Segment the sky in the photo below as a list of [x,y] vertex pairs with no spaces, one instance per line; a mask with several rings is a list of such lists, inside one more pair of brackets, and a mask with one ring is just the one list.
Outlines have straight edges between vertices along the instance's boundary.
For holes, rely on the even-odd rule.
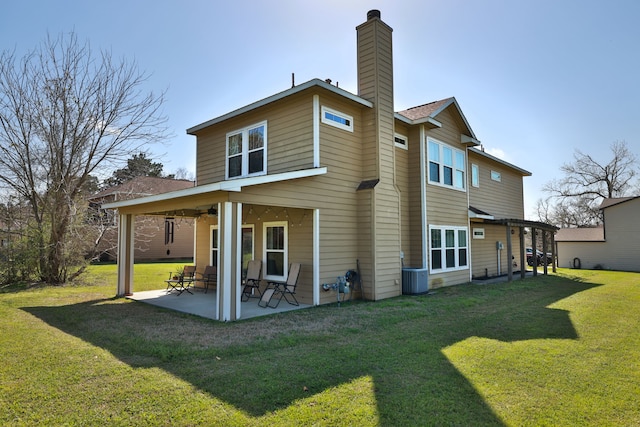
[[484,150],[533,173],[524,179],[525,218],[535,220],[534,203],[547,195],[540,190],[549,180],[561,177],[560,166],[571,161],[577,149],[605,163],[611,159],[610,144],[625,140],[632,152],[640,157],[640,24],[640,2],[636,0],[420,0],[232,0],[108,0],[4,0],[0,16],[0,50],[14,50],[19,57],[38,46],[49,35],[74,32],[80,42],[89,41],[92,51],[109,50],[114,57],[136,62],[140,70],[150,75],[143,89],[158,93],[166,90],[164,109],[172,137],[149,148],[155,160],[163,162],[165,174],[184,168],[195,174],[195,137],[186,134],[186,129],[291,87],[292,72],[298,85],[314,78],[331,79],[348,92],[357,93],[355,27],[364,22],[368,10],[380,9],[382,20],[393,28],[394,92],[396,112],[454,95]]

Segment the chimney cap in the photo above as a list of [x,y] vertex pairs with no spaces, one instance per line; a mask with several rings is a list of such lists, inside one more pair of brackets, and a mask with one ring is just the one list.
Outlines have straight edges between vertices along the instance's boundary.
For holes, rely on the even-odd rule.
[[370,19],[376,18],[380,19],[381,17],[381,15],[380,10],[374,9],[367,12],[367,20],[372,20]]

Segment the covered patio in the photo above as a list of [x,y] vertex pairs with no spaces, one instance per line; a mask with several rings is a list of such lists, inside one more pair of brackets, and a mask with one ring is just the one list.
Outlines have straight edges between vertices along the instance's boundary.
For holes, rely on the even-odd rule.
[[[210,299],[211,307],[193,313],[223,321],[230,321],[274,313],[274,309],[257,308],[257,300],[248,303],[241,302],[242,283],[248,260],[262,261],[262,285],[269,281],[286,282],[289,268],[292,263],[302,264],[302,268],[296,291],[296,297],[304,307],[320,304],[319,250],[320,226],[318,209],[289,198],[284,201],[280,195],[290,193],[290,181],[307,179],[326,173],[325,167],[316,169],[249,178],[204,185],[163,194],[107,204],[103,207],[118,210],[118,295],[164,306],[166,298],[160,293],[153,295],[135,291],[133,280],[133,250],[135,243],[134,228],[137,215],[161,215],[168,221],[183,217],[195,218],[194,262],[199,274],[209,265],[217,271],[215,299]],[[184,294],[179,297],[168,295],[171,307],[184,305],[178,299],[193,300],[202,296]],[[277,310],[291,309],[286,302],[282,302]],[[196,308],[186,307],[180,311],[191,312]]]
[[[129,299],[181,312],[215,320],[218,319],[217,306],[218,296],[216,290],[205,293],[197,290],[192,293],[183,292],[181,295],[161,289],[162,290],[155,290],[136,292],[126,297]],[[300,309],[312,307],[305,303],[298,306],[292,305],[283,300],[276,308],[266,307],[259,307],[259,298],[250,298],[248,301],[240,303],[240,311],[242,319],[247,319]]]

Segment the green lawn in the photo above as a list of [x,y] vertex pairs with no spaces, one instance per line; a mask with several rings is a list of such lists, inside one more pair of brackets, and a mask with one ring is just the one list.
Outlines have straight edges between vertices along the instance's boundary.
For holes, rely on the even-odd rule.
[[[224,324],[115,297],[115,266],[93,266],[84,278],[90,284],[13,291],[5,288],[0,295],[0,425],[287,425],[407,426],[412,425],[547,425],[640,426],[640,274],[597,271],[560,270],[558,275],[494,285],[462,285],[438,290],[431,296],[401,297],[383,301],[326,306]],[[136,290],[157,288],[175,265],[135,265]]]

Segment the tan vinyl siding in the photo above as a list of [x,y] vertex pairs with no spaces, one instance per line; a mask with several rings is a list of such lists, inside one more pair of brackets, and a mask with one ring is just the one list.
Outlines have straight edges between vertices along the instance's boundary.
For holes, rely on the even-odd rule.
[[[372,19],[358,27],[358,87],[360,96],[376,103],[371,115],[367,114],[364,118],[366,125],[362,141],[371,141],[373,144],[364,144],[363,179],[379,178],[380,182],[372,191],[372,201],[374,208],[372,217],[371,233],[374,240],[373,265],[376,286],[374,300],[385,298],[401,294],[401,266],[400,261],[401,239],[400,193],[395,181],[394,113],[393,102],[392,30],[380,20]],[[376,153],[376,157],[366,155]]]
[[[523,183],[523,178],[522,174],[499,163],[478,155],[474,155],[470,150],[468,162],[468,170],[469,204],[474,207],[486,212],[497,218],[524,219]],[[471,186],[471,164],[476,164],[479,168],[479,187],[475,187]],[[498,182],[491,179],[491,171],[495,171],[501,173],[501,181]]]
[[[428,182],[428,176],[424,176],[427,182],[426,193],[427,227],[430,225],[468,227],[468,199],[467,192],[462,190],[433,184]],[[425,137],[431,137],[454,148],[465,151],[465,146],[460,142],[462,125],[456,117],[447,109],[439,114],[437,119],[443,124],[441,128],[430,129],[425,131]],[[468,282],[470,277],[470,268],[440,273],[429,272],[429,288],[435,288]],[[428,168],[428,153],[425,147],[425,168]],[[426,144],[426,140],[422,140],[422,144]],[[469,174],[468,169],[464,173]],[[431,247],[428,245],[428,252]]]
[[228,133],[265,121],[267,122],[267,173],[272,174],[309,168],[313,166],[313,134],[311,124],[313,109],[312,95],[308,93],[302,93],[287,98],[277,103],[264,106],[248,114],[233,118],[215,126],[203,130],[198,133],[197,144],[197,181],[198,185],[222,181],[225,179],[226,155],[226,137]]
[[[409,213],[410,217],[409,222],[410,237],[409,248],[409,253],[405,252],[405,266],[422,268],[423,258],[422,250],[423,248],[422,211],[422,189],[420,182],[423,172],[421,169],[421,151],[420,128],[417,126],[411,129],[407,134],[409,139],[408,144],[408,164],[409,188],[408,195]],[[402,247],[407,247],[406,242]]]
[[436,289],[442,287],[450,286],[458,284],[465,283],[469,282],[469,272],[468,268],[463,270],[454,271],[442,273],[429,273],[428,278],[429,285],[429,289]]
[[[394,146],[395,156],[396,185],[400,196],[400,225],[401,249],[404,253],[405,258],[404,263],[405,266],[412,266],[410,257],[411,253],[412,226],[411,217],[411,204],[410,161],[410,155],[407,149]],[[407,126],[399,125],[396,121],[395,132],[408,138],[408,131]]]
[[607,243],[608,249],[606,257],[602,263],[604,268],[629,271],[640,271],[640,227],[637,220],[640,216],[640,199],[635,199],[612,206],[604,210],[605,238]]
[[[193,257],[194,226],[192,218],[175,217],[174,239],[173,243],[165,244],[165,217],[149,216],[136,216],[134,227],[134,261],[149,261],[179,259],[185,259]],[[116,255],[118,228],[114,226],[105,232],[98,247],[99,251],[107,251],[115,259]]]
[[[482,223],[471,223],[470,236],[472,263],[472,278],[498,276],[498,253],[496,245],[498,241],[502,242],[504,248],[500,254],[500,274],[507,274],[509,261],[507,255],[507,246],[506,227],[489,225]],[[513,261],[517,262],[518,268],[514,267],[514,271],[519,270],[520,266],[520,247],[518,230],[514,228],[515,232],[511,236]],[[473,239],[472,237],[474,228],[483,228],[485,232],[485,239]]]
[[558,252],[558,263],[560,267],[570,268],[574,266],[574,259],[578,258],[582,269],[600,268],[625,271],[640,271],[640,228],[638,224],[638,218],[640,211],[640,199],[634,199],[608,207],[604,211],[604,228],[605,242],[584,241],[578,242],[567,242],[561,241],[557,242]]
[[[580,260],[575,264],[583,269],[592,269],[598,266],[609,269],[614,269],[613,264],[609,263],[609,245],[605,242],[557,242],[558,252],[558,267],[563,268],[574,268],[574,258]],[[638,271],[637,266],[634,270]]]

